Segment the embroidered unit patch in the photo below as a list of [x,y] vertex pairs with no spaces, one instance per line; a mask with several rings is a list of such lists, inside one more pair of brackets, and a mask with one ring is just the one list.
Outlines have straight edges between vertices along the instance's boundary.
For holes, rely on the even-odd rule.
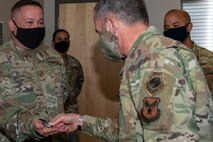
[[162,72],[152,72],[152,73],[149,77],[146,83],[145,84],[146,91],[150,96],[154,96],[158,94],[165,86],[166,84],[164,80],[164,76]]
[[141,117],[143,120],[144,121],[147,123],[149,123],[156,120],[160,117],[160,109],[159,111],[158,107],[160,100],[160,98],[152,97],[146,97],[145,99],[144,97],[143,103],[143,107],[141,111]]

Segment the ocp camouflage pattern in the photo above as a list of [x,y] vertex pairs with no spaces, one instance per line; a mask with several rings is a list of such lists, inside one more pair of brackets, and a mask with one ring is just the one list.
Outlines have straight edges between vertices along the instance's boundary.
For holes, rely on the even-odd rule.
[[68,94],[68,98],[64,104],[65,112],[70,113],[70,112],[74,113],[78,113],[77,100],[78,96],[79,96],[83,85],[84,79],[83,69],[79,61],[74,57],[70,55],[66,54],[64,58],[65,64],[65,69],[66,75],[65,81],[66,79],[66,87]]
[[200,65],[205,75],[209,88],[212,94],[213,92],[213,52],[204,48],[203,48],[199,46],[194,43],[193,51],[195,52],[198,62]]
[[120,88],[120,102],[119,119],[103,119],[85,115],[84,117],[83,130],[84,132],[102,139],[113,142],[164,142],[210,142],[213,133],[210,128],[210,116],[212,119],[212,114],[210,111],[210,106],[212,106],[212,98],[203,72],[197,61],[194,52],[186,47],[181,43],[160,35],[156,28],[151,25],[137,40],[134,44],[125,62],[122,72],[122,78]]
[[52,117],[59,113],[63,113],[63,105],[65,96],[63,96],[62,88],[63,86],[62,81],[64,78],[64,70],[62,58],[51,48],[49,48],[42,44],[41,46],[32,51],[28,51],[17,48],[11,39],[0,47],[0,113],[0,142],[16,141],[20,142],[26,140],[32,139],[39,140],[44,138],[33,130],[32,121],[36,119],[43,119],[47,121],[51,120]]

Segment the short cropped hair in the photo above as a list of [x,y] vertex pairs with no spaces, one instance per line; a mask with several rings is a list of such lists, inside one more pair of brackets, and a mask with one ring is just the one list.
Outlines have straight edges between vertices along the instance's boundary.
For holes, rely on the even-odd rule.
[[21,8],[21,7],[26,6],[37,6],[41,8],[42,10],[43,8],[39,2],[32,0],[21,0],[19,1],[12,7],[11,12],[11,18],[13,14],[13,13]]
[[95,14],[95,18],[98,19],[106,20],[106,19],[108,15],[112,15],[116,17],[116,18],[129,25],[139,22],[143,22],[145,24],[149,24],[149,20],[147,11],[146,6],[144,0],[100,0],[97,4],[94,9]]
[[52,40],[55,41],[55,37],[58,32],[63,32],[67,33],[69,39],[70,37],[70,36],[68,32],[69,31],[67,31],[64,29],[59,29],[57,30],[53,33]]

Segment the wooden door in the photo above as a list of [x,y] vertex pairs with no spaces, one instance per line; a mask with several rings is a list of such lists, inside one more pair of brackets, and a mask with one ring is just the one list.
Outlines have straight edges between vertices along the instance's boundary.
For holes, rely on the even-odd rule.
[[[119,91],[120,79],[119,74],[122,67],[122,63],[116,63],[109,60],[105,58],[101,51],[99,47],[99,37],[95,30],[93,20],[93,9],[96,3],[94,2],[90,2],[88,3],[73,3],[59,4],[59,27],[67,30],[70,34],[71,45],[70,49],[68,53],[77,58],[81,63],[83,67],[85,79],[84,85],[78,100],[80,114],[84,114],[104,118],[108,117],[113,118],[118,118],[118,107],[119,103],[118,96]],[[101,142],[101,140],[81,133],[80,138],[81,142]]]

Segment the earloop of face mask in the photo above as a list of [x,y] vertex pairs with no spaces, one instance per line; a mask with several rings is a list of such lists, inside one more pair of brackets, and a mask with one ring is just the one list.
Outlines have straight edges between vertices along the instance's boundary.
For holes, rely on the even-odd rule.
[[17,27],[18,27],[15,21],[14,20],[13,18],[12,21],[15,25]]
[[186,27],[190,24],[190,20],[185,26]]
[[112,42],[116,41],[116,37],[115,34],[113,34],[110,40],[110,42]]
[[108,31],[104,30],[103,32],[100,32],[100,44],[101,50],[105,56],[106,57],[111,60],[114,61],[123,61],[123,57],[119,51],[119,49],[116,43],[116,39],[117,37],[115,35]]

